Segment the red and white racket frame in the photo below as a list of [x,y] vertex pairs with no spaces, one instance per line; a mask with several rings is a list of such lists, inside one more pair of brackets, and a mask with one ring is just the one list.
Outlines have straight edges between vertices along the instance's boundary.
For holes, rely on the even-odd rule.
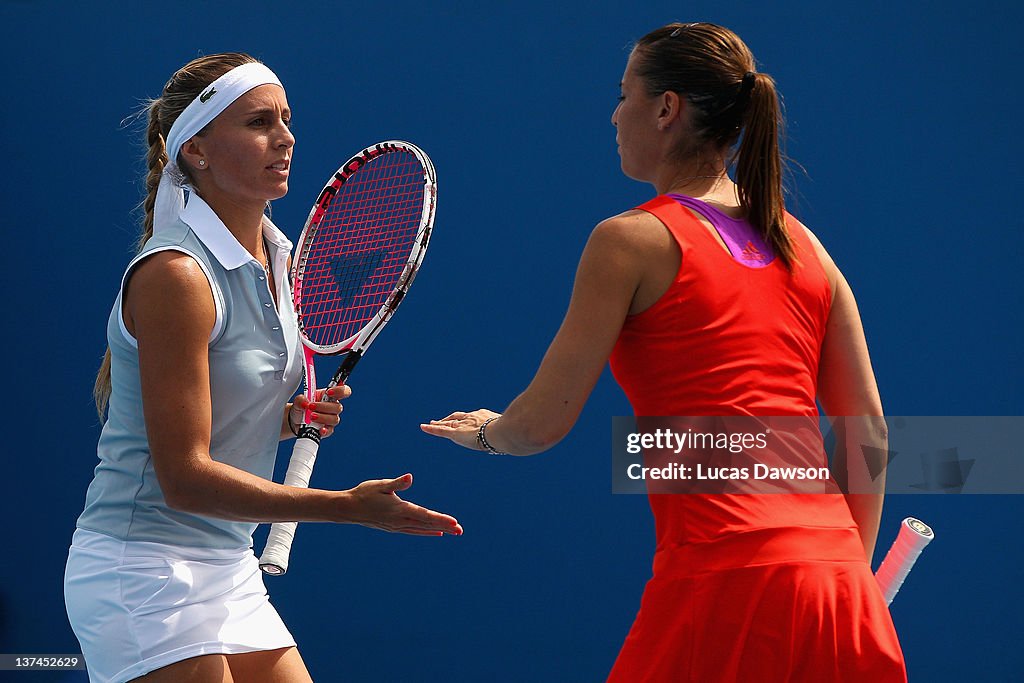
[[[414,144],[399,140],[387,140],[365,148],[342,165],[322,190],[311,210],[299,239],[297,254],[292,270],[293,296],[304,351],[306,395],[311,402],[315,400],[316,382],[314,356],[347,354],[325,389],[344,383],[357,363],[403,301],[420,267],[431,237],[436,207],[436,173],[430,158]],[[356,334],[334,345],[322,346],[312,343],[306,336],[303,326],[301,294],[304,269],[306,265],[306,246],[314,239],[321,220],[339,189],[368,162],[383,155],[397,152],[412,153],[422,166],[424,173],[424,205],[413,247],[395,287],[379,310]],[[319,446],[321,425],[313,422],[307,409],[303,425],[299,430],[284,482],[287,486],[308,487]],[[290,552],[297,522],[277,522],[272,525],[259,565],[265,573],[277,576],[287,573]]]

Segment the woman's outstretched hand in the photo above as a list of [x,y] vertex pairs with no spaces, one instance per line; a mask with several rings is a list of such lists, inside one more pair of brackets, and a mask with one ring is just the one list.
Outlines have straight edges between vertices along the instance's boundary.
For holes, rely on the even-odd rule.
[[368,527],[391,532],[428,536],[440,536],[444,534],[462,535],[463,529],[456,519],[448,515],[436,512],[399,498],[396,492],[406,490],[412,485],[413,477],[411,473],[397,478],[365,481],[349,491],[353,501],[351,513],[347,517],[346,521]]
[[477,438],[480,427],[487,419],[500,417],[501,414],[485,409],[479,409],[472,412],[454,412],[444,418],[420,425],[422,431],[431,435],[450,439],[457,444],[472,450],[484,450]]

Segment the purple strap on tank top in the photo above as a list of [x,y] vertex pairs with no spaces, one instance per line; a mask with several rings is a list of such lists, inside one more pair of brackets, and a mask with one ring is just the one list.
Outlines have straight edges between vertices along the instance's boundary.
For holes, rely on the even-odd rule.
[[755,228],[746,219],[730,217],[719,208],[689,196],[672,193],[667,195],[682,205],[697,212],[707,219],[721,236],[734,260],[754,269],[768,266],[775,258],[774,252]]

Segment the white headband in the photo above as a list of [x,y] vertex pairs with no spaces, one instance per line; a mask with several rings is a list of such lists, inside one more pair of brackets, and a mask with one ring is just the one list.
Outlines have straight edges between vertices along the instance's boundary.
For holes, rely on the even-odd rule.
[[276,75],[262,63],[246,63],[227,72],[208,86],[186,107],[173,124],[167,138],[166,147],[169,160],[164,169],[157,192],[154,214],[154,234],[171,226],[177,219],[184,205],[184,177],[177,164],[177,158],[183,145],[211,122],[238,98],[254,88],[266,84],[282,85]]

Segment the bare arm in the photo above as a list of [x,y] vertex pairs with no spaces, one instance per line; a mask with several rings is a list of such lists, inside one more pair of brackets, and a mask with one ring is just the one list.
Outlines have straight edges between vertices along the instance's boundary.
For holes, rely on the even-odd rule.
[[216,315],[210,287],[198,264],[186,255],[169,251],[155,254],[141,263],[131,277],[124,304],[126,323],[138,342],[143,409],[156,476],[169,506],[196,514],[241,521],[320,521],[349,522],[414,533],[438,533],[455,529],[456,520],[401,501],[394,492],[408,487],[412,477],[366,483],[346,492],[286,487],[212,459],[209,452],[212,414],[209,385],[208,340]]
[[[644,252],[650,234],[642,229],[642,223],[654,219],[645,215],[627,214],[606,220],[594,229],[581,257],[568,310],[531,383],[508,407],[502,416],[487,427],[487,439],[495,449],[518,455],[530,455],[546,450],[562,439],[575,423],[609,357],[643,276]],[[477,448],[476,435],[482,420],[497,414],[481,409],[472,413],[455,412],[445,418],[420,426],[425,433],[448,438],[469,448]]]
[[818,398],[827,415],[844,417],[837,432],[843,437],[834,465],[848,479],[845,496],[853,517],[859,528],[866,555],[870,563],[876,544],[884,498],[887,431],[880,397],[871,364],[864,332],[857,304],[851,288],[831,258],[813,235],[809,231],[833,288],[833,298],[823,342],[818,375]]

